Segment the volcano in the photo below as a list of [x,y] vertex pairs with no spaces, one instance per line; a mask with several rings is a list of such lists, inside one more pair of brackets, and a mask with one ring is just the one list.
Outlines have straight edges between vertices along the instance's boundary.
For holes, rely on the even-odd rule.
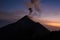
[[31,39],[36,40],[43,38],[42,37],[50,33],[51,32],[42,25],[43,24],[37,23],[31,20],[28,16],[25,16],[19,20],[18,21],[7,25],[2,28],[0,28],[0,35],[2,39],[11,40],[9,39],[13,39],[17,40],[15,39],[26,40],[24,39],[29,40],[33,40]]

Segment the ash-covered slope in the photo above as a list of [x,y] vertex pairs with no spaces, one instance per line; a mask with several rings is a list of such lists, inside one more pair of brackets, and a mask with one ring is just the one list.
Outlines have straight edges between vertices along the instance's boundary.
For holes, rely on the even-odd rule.
[[38,23],[36,23],[29,18],[28,16],[25,16],[16,22],[3,27],[3,28],[0,29],[0,34],[1,38],[8,40],[12,39],[16,39],[19,40],[17,39],[24,40],[26,39],[27,40],[33,40],[31,39],[36,40],[38,40],[42,38],[44,36],[45,36],[51,32],[42,25]]

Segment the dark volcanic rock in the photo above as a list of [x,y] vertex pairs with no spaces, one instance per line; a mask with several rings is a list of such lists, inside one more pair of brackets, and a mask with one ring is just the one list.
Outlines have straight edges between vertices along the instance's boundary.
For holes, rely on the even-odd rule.
[[16,22],[3,27],[3,28],[0,29],[0,34],[1,38],[8,40],[12,39],[16,39],[25,40],[25,39],[28,40],[33,40],[31,39],[35,40],[38,40],[42,38],[44,36],[45,36],[51,32],[42,25],[38,23],[36,23],[30,19],[29,20],[28,16],[25,16]]

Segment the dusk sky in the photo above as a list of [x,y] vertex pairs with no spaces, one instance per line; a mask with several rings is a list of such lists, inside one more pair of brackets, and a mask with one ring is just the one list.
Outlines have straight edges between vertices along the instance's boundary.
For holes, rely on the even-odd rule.
[[[11,23],[18,20],[23,16],[26,14],[28,14],[28,9],[25,4],[25,2],[30,2],[30,0],[0,0],[0,27],[8,24],[9,23]],[[53,23],[53,26],[59,26],[60,28],[60,0],[40,0],[40,4],[39,4],[42,12],[40,13],[42,14],[38,13],[42,16],[38,16],[37,14],[39,20],[40,19],[45,21],[43,23],[47,24],[45,25],[50,25],[48,24],[52,25]],[[48,21],[47,23],[45,22]],[[35,14],[34,16],[36,16]]]

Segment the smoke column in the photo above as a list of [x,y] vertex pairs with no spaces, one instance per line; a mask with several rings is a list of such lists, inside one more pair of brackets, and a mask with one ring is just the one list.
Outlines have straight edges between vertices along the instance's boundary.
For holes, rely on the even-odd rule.
[[[33,6],[36,12],[41,13],[40,5],[39,4],[39,0],[30,0],[30,2],[26,2],[25,5],[29,8],[33,8]],[[32,11],[33,11],[33,10],[32,9]],[[40,15],[41,15],[42,14],[40,14]]]
[[39,4],[39,0],[31,0],[31,4],[34,5],[35,10],[40,13],[41,12]]

